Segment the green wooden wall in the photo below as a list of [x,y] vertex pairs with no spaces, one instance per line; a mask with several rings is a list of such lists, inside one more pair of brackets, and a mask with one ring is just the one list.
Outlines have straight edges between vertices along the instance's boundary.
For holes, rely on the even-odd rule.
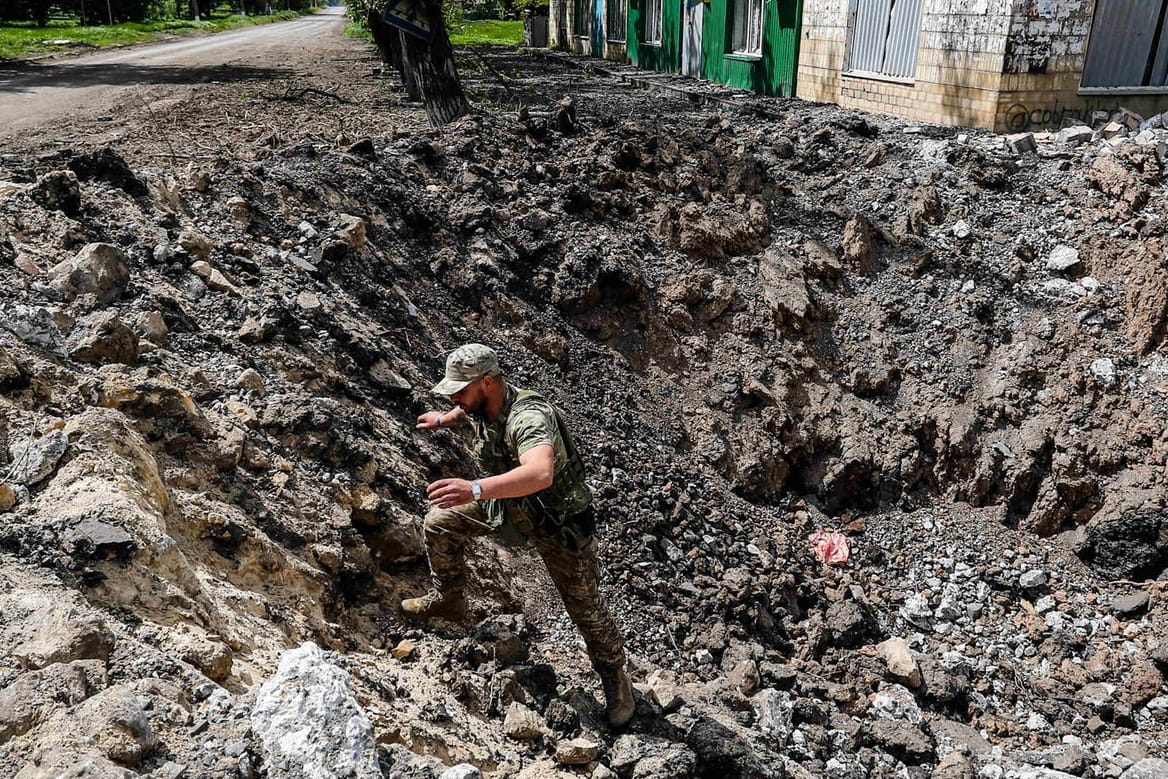
[[791,97],[795,92],[802,0],[764,0],[764,31],[761,57],[742,57],[727,54],[729,29],[728,0],[711,0],[705,15],[702,36],[702,77],[714,81],[768,95]]
[[645,44],[642,16],[644,0],[630,0],[627,19],[627,52],[630,62],[644,69],[668,72],[679,72],[681,61],[681,14],[682,0],[662,0],[662,38],[660,46]]

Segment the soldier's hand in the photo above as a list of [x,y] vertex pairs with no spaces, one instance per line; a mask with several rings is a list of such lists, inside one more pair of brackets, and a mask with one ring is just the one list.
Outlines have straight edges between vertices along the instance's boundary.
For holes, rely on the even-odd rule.
[[435,411],[428,411],[417,417],[417,422],[416,429],[434,429],[442,426],[442,420],[443,416],[441,412]]
[[427,490],[429,502],[437,508],[449,508],[470,503],[474,500],[471,488],[471,482],[467,480],[454,478],[435,481],[428,486]]

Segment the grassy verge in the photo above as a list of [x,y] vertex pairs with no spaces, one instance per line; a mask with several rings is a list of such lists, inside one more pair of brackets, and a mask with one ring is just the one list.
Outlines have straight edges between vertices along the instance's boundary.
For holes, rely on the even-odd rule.
[[475,20],[450,25],[449,34],[451,43],[455,45],[481,45],[488,44],[517,46],[523,42],[523,21],[483,20]]
[[356,38],[367,39],[371,40],[372,36],[368,26],[363,22],[349,22],[346,27],[344,34],[349,37]]
[[69,41],[76,45],[106,47],[147,41],[169,35],[197,32],[218,32],[245,26],[293,19],[301,14],[287,11],[270,15],[243,16],[237,14],[211,17],[200,22],[182,19],[92,26],[81,26],[66,20],[52,20],[46,28],[38,28],[31,22],[0,22],[0,59],[14,59],[47,51],[64,50],[68,45],[52,45],[46,41]]
[[[523,21],[476,20],[453,23],[449,23],[448,30],[451,43],[455,45],[477,45],[490,44],[514,46],[521,45],[523,38]],[[345,34],[351,37],[368,39],[372,36],[364,22],[352,22],[346,27]]]

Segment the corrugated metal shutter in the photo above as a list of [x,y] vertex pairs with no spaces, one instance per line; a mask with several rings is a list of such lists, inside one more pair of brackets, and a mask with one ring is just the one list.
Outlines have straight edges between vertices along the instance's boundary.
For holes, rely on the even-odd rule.
[[892,7],[890,25],[883,72],[888,75],[910,78],[915,76],[920,29],[922,0],[895,0]]
[[849,56],[846,69],[902,78],[913,78],[915,74],[919,38],[922,0],[854,0],[855,4],[849,36]]
[[1168,62],[1168,35],[1165,30],[1165,0],[1098,0],[1085,64],[1082,87],[1124,87],[1164,85]]

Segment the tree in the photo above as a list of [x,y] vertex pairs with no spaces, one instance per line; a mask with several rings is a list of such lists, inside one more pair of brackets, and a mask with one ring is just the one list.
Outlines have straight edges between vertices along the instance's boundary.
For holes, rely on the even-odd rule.
[[396,67],[410,97],[423,101],[431,126],[441,126],[473,111],[462,89],[442,12],[442,0],[416,0],[415,8],[420,27],[429,28],[433,33],[429,39],[399,29],[382,20],[384,9],[378,0],[366,0],[363,10],[364,14],[383,59]]
[[50,4],[49,0],[32,0],[31,7],[33,19],[38,27],[47,27],[49,18],[49,8]]

